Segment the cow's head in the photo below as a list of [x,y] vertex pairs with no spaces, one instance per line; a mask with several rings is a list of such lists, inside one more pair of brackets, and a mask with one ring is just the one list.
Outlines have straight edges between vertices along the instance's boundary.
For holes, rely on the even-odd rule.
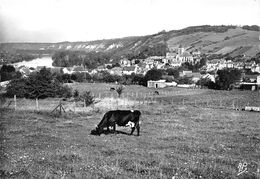
[[103,132],[102,131],[99,127],[97,127],[93,130],[91,130],[91,135],[99,135]]

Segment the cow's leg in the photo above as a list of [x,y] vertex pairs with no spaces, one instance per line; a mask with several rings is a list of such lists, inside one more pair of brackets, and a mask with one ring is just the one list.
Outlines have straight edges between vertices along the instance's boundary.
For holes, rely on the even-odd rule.
[[132,128],[130,135],[132,135],[136,127],[132,127],[131,130]]
[[137,136],[139,136],[140,130],[140,126],[138,121],[136,126],[137,130]]
[[113,132],[116,133],[116,123],[114,123],[113,126]]

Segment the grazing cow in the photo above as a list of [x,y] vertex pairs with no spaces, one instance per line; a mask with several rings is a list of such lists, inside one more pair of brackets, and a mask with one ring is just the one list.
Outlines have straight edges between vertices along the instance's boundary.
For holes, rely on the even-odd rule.
[[106,113],[105,114],[100,122],[96,128],[90,132],[94,135],[99,135],[103,132],[103,128],[105,128],[106,127],[109,132],[109,126],[113,126],[113,132],[117,131],[116,130],[116,124],[119,126],[131,127],[132,130],[131,131],[130,135],[132,135],[136,127],[137,131],[137,136],[139,136],[140,129],[139,120],[141,113],[139,110],[116,110],[112,111],[109,111]]
[[157,91],[154,92],[155,95],[159,95],[159,92]]
[[115,88],[111,87],[110,90],[111,91],[115,91]]

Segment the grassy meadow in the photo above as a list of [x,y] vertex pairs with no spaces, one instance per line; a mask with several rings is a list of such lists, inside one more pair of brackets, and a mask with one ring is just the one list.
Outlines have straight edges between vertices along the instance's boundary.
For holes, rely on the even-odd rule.
[[[149,89],[139,86],[126,86],[124,93],[130,100],[126,102],[142,99],[144,103],[136,103],[124,106],[125,108],[138,109],[142,112],[140,137],[136,137],[136,130],[133,136],[129,136],[130,128],[117,127],[118,134],[103,134],[99,136],[90,135],[90,131],[98,124],[108,107],[96,104],[95,110],[85,110],[73,112],[68,110],[60,116],[50,112],[58,103],[60,99],[51,99],[39,100],[39,111],[35,110],[35,100],[17,99],[17,110],[13,110],[13,102],[9,107],[1,108],[0,131],[0,178],[139,178],[224,178],[260,178],[260,112],[237,111],[232,109],[233,103],[237,107],[248,105],[260,106],[260,93],[247,91],[218,91],[194,89],[168,88],[159,90],[160,96],[153,96],[154,89]],[[101,94],[109,94],[100,97],[111,98],[110,84],[78,84],[71,87],[82,92],[90,89],[97,96]],[[247,162],[247,172],[241,172],[238,164]],[[64,101],[64,105],[67,110],[70,101]],[[152,102],[147,96],[143,94],[151,94]],[[112,109],[119,106],[111,106]]]

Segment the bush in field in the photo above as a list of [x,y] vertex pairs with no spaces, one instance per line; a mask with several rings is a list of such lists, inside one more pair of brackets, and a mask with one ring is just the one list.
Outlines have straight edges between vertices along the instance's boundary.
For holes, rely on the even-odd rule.
[[86,107],[94,103],[95,101],[94,97],[91,93],[90,91],[87,91],[80,95],[79,94],[77,90],[76,91],[75,89],[74,94],[73,96],[75,101],[79,101],[84,102]]
[[79,91],[78,90],[74,90],[73,95],[74,99],[75,98],[79,97]]
[[95,99],[94,101],[94,96],[90,94],[92,93],[89,91],[87,91],[82,95],[81,96],[83,99],[85,103],[85,106],[88,106],[94,103]]
[[121,85],[117,87],[116,90],[117,93],[119,98],[120,98],[122,94],[124,89],[122,85]]
[[71,89],[62,85],[56,78],[54,78],[50,71],[45,68],[44,68],[39,71],[40,72],[32,73],[30,74],[28,78],[24,78],[12,80],[7,86],[6,93],[8,97],[12,97],[15,95],[18,97],[25,98],[29,98],[33,99],[37,98],[58,97],[71,97]]

